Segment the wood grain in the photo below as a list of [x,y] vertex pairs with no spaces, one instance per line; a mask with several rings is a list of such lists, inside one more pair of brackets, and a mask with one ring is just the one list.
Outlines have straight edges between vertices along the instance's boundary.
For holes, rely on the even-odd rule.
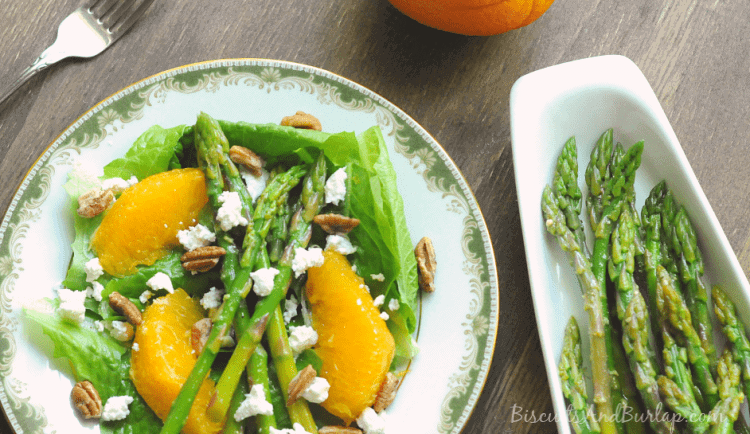
[[[65,61],[29,83],[0,110],[0,209],[7,209],[17,186],[42,150],[88,108],[131,83],[169,68],[209,59],[243,57],[272,58],[309,64],[342,75],[375,91],[412,116],[444,146],[467,178],[485,215],[495,249],[501,305],[495,357],[484,390],[464,433],[534,433],[555,431],[555,424],[516,419],[517,414],[551,414],[552,408],[530,293],[518,212],[509,128],[509,92],[515,80],[526,73],[562,62],[604,54],[622,54],[634,60],[650,81],[746,273],[750,270],[750,226],[745,218],[750,204],[750,154],[746,149],[750,130],[750,58],[747,54],[750,29],[750,9],[745,0],[557,0],[546,14],[530,26],[494,37],[464,37],[427,28],[404,16],[384,0],[370,0],[217,2],[206,0],[159,0],[122,40],[94,59]],[[3,0],[0,7],[0,84],[7,85],[53,40],[57,23],[79,5],[79,0]],[[10,430],[0,420],[0,433]]]

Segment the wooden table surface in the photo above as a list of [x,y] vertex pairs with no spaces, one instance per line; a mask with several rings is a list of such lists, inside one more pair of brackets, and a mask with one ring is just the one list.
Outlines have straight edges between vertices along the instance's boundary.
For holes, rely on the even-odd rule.
[[[327,2],[292,0],[257,1],[158,0],[125,37],[94,59],[64,61],[26,84],[0,111],[0,209],[6,210],[19,183],[38,156],[62,131],[87,109],[129,84],[166,69],[210,59],[248,57],[288,60],[326,69],[368,87],[408,113],[440,142],[466,176],[486,218],[496,255],[500,294],[500,321],[494,358],[486,385],[464,433],[554,432],[555,424],[513,421],[513,405],[538,414],[553,412],[531,298],[517,204],[509,125],[509,92],[514,82],[525,73],[566,61],[606,54],[623,54],[636,62],[652,85],[746,273],[750,270],[750,224],[745,220],[750,203],[750,153],[746,150],[750,129],[750,36],[750,7],[745,0],[557,0],[540,20],[522,29],[491,37],[467,37],[432,30],[402,15],[385,0],[335,0]],[[2,0],[0,12],[0,84],[7,85],[53,40],[58,23],[79,5],[80,0]],[[0,419],[0,432],[11,431],[5,421]]]

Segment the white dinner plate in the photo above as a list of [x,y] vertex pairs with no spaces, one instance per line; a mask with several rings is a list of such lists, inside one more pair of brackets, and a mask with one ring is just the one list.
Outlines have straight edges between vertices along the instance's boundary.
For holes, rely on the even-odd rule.
[[[615,142],[621,142],[627,147],[640,140],[645,140],[645,148],[635,184],[639,211],[652,187],[664,179],[680,203],[685,206],[697,232],[699,247],[703,253],[705,264],[704,282],[710,285],[720,285],[736,303],[741,319],[750,325],[750,286],[728,241],[690,166],[670,124],[645,76],[631,60],[621,56],[603,56],[565,63],[540,70],[521,77],[514,85],[511,92],[511,130],[515,175],[529,276],[537,323],[559,431],[568,434],[570,429],[557,368],[562,351],[564,328],[571,315],[575,315],[581,328],[585,367],[588,372],[588,328],[579,285],[567,258],[554,238],[545,229],[541,208],[542,191],[545,185],[551,183],[557,159],[564,143],[574,135],[578,147],[579,183],[583,191],[587,195],[583,174],[596,141],[606,129],[613,128]],[[714,333],[720,334],[715,322]]]
[[421,350],[414,360],[395,401],[388,410],[390,420],[400,433],[459,433],[470,416],[486,380],[494,348],[498,321],[498,292],[496,271],[490,236],[470,187],[441,146],[409,116],[377,94],[340,76],[313,67],[274,60],[240,59],[211,61],[168,70],[131,85],[84,113],[48,147],[31,169],[16,193],[0,227],[0,403],[15,432],[75,433],[99,432],[96,423],[80,421],[68,398],[73,382],[69,367],[59,360],[51,359],[51,342],[25,323],[20,309],[43,297],[53,297],[53,287],[63,280],[71,256],[72,218],[63,185],[74,164],[82,159],[95,168],[123,155],[137,137],[155,123],[165,127],[194,123],[200,110],[220,120],[274,123],[299,110],[316,115],[327,132],[352,131],[359,134],[375,124],[382,129],[404,201],[407,223],[415,244],[424,235],[432,238],[437,256],[436,292],[422,297],[418,343]]

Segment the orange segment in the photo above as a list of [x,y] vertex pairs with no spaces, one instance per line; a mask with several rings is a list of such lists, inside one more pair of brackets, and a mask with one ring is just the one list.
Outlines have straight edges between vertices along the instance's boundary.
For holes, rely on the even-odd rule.
[[371,406],[393,359],[395,348],[394,340],[365,286],[363,279],[355,274],[346,258],[338,253],[330,250],[324,252],[325,261],[322,266],[309,269],[306,292],[312,308],[312,323],[319,336],[316,351],[322,360],[321,376],[330,383],[329,397],[321,405],[332,414],[342,419],[348,424],[358,417],[364,409]]
[[[144,310],[142,322],[137,328],[134,341],[138,349],[131,352],[131,367],[130,376],[138,392],[157,416],[163,420],[167,417],[172,404],[195,364],[197,358],[192,352],[190,333],[192,325],[203,317],[201,307],[180,288],[173,293],[159,298]],[[209,419],[206,409],[216,384],[207,377],[198,392],[182,432],[188,434],[217,433],[221,431],[223,425]]]
[[525,26],[533,22],[546,12],[549,7],[550,7],[554,0],[534,0],[534,3],[531,12],[525,21],[520,26]]
[[92,248],[97,254],[104,270],[111,275],[120,276],[131,274],[136,271],[136,265],[151,265],[158,259],[166,255],[168,248],[179,244],[177,238],[178,231],[194,225],[201,210],[208,200],[203,172],[197,168],[171,170],[148,177],[123,192],[104,217],[92,240]]

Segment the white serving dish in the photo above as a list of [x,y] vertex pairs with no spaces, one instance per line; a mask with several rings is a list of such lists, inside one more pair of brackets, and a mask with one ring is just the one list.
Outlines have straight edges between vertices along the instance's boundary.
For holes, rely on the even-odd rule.
[[640,140],[646,141],[642,162],[636,180],[637,204],[639,211],[654,184],[664,179],[675,194],[679,202],[685,206],[697,231],[699,246],[704,255],[705,267],[704,282],[708,285],[720,285],[735,302],[745,325],[750,319],[750,285],[702,189],[656,96],[644,75],[632,61],[623,56],[601,56],[561,64],[530,73],[517,80],[511,91],[510,108],[512,145],[518,198],[531,290],[536,313],[536,319],[559,432],[571,433],[557,368],[562,349],[564,328],[570,316],[575,314],[581,327],[585,369],[588,373],[588,323],[576,277],[557,241],[545,229],[540,205],[543,187],[551,182],[556,161],[566,140],[575,135],[578,148],[579,186],[587,193],[583,174],[596,140],[608,128],[614,128],[614,139],[627,147]]

